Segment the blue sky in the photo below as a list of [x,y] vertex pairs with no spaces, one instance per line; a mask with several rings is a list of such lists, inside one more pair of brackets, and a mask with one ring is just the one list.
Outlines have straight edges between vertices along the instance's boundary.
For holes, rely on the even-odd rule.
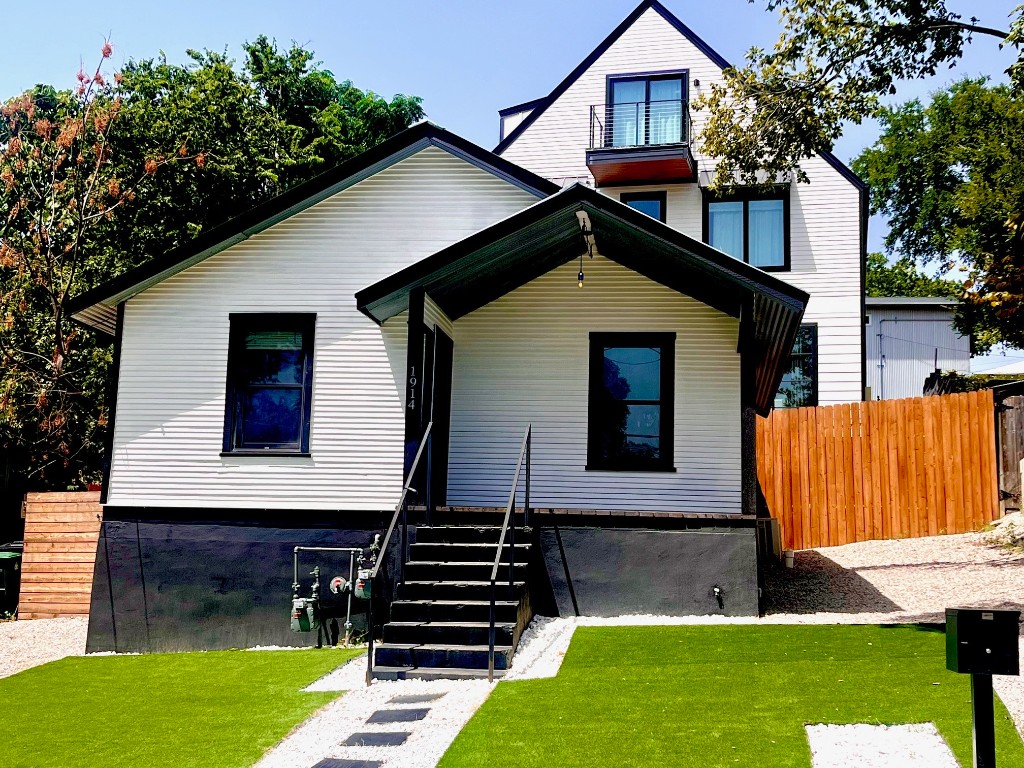
[[[171,61],[184,61],[186,48],[209,48],[239,54],[241,43],[263,33],[286,45],[294,40],[312,51],[337,76],[387,97],[399,92],[422,96],[429,119],[489,149],[498,142],[497,109],[545,95],[630,12],[639,0],[450,0],[412,0],[273,2],[265,0],[206,2],[179,0],[173,4],[117,0],[94,6],[57,1],[41,7],[31,3],[10,3],[4,10],[6,36],[0,50],[0,98],[10,97],[38,82],[70,87],[81,62],[93,63],[105,36],[115,43],[114,66],[130,58],[149,58],[163,50]],[[692,0],[662,0],[666,6],[728,60],[737,64],[751,46],[769,47],[779,35],[779,25],[762,0],[717,0],[711,3]],[[998,79],[1014,58],[1012,51],[1000,51],[994,38],[978,38],[957,67],[929,79],[902,84],[894,100],[923,96],[956,78],[987,73]],[[948,0],[949,10],[979,17],[984,24],[1005,29],[1008,15],[1021,0]],[[846,162],[877,137],[877,127],[869,124],[849,127],[834,151]],[[871,221],[869,248],[880,249],[885,232],[884,220]]]

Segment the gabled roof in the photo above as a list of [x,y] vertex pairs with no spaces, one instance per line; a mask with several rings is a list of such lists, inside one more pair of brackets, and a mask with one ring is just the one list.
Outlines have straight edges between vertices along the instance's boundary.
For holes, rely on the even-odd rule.
[[187,243],[147,262],[77,297],[70,302],[70,312],[76,320],[105,333],[114,335],[117,304],[175,274],[409,157],[430,146],[438,147],[541,198],[559,191],[557,185],[429,122],[423,122],[401,132],[381,144],[286,192],[204,233]]
[[[649,9],[657,13],[722,70],[731,68],[730,63],[657,0],[643,0],[584,60],[545,97],[498,111],[500,116],[511,114],[532,107],[532,112],[506,136],[505,135],[493,151],[500,155],[524,132],[570,87]],[[821,152],[820,156],[859,190],[867,190],[867,184],[831,152]]]
[[379,324],[407,309],[411,292],[421,288],[454,321],[561,265],[579,258],[585,247],[578,214],[586,214],[600,254],[667,287],[690,296],[741,321],[740,341],[743,352],[751,354],[755,364],[754,401],[761,414],[770,411],[808,299],[808,294],[759,269],[731,257],[587,186],[575,184],[356,293],[357,308]]

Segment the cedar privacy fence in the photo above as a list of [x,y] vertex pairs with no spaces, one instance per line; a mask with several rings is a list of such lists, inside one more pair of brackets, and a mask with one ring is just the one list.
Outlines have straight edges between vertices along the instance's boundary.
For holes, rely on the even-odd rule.
[[996,461],[996,442],[993,394],[989,389],[970,393],[779,410],[757,423],[758,477],[771,514],[780,521],[783,548],[795,550],[873,540],[975,531],[1000,516]]
[[25,527],[20,599],[18,613],[19,619],[48,618],[89,614],[93,574],[102,515],[99,492],[69,492],[65,493],[28,493],[25,498]]

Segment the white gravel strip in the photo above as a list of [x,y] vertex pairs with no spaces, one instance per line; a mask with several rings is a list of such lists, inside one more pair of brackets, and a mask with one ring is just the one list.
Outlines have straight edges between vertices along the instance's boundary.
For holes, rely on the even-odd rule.
[[523,633],[509,670],[502,680],[511,680],[537,679],[555,677],[559,670],[570,643],[579,619],[571,618],[553,618],[536,616]]
[[888,768],[893,765],[902,768],[960,768],[949,746],[931,722],[918,724],[888,726],[867,724],[835,725],[807,725],[806,729],[811,750],[813,768]]
[[12,621],[0,623],[0,679],[30,668],[69,656],[83,655],[85,651],[88,617],[69,617],[65,618]]
[[[486,699],[493,687],[485,680],[455,681],[376,681],[367,688],[361,675],[365,673],[365,659],[358,659],[328,676],[335,678],[327,686],[342,683],[346,674],[354,680],[358,673],[348,667],[359,666],[359,681],[345,695],[328,705],[302,724],[258,762],[254,768],[309,768],[325,758],[383,761],[384,767],[433,768],[474,713]],[[340,745],[351,734],[356,733],[406,731],[412,733],[403,745],[384,747],[349,747]],[[383,709],[407,709],[430,708],[426,718],[418,722],[370,725],[365,722],[374,712]],[[422,704],[388,704],[393,697],[428,693],[444,693],[440,699]],[[317,682],[306,690],[323,690]]]

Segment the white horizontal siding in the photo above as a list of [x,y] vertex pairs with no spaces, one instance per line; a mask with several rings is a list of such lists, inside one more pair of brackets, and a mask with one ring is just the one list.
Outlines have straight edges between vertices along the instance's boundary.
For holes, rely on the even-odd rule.
[[[861,284],[860,273],[860,202],[858,189],[819,156],[801,164],[811,183],[793,185],[791,193],[791,225],[792,271],[775,275],[811,294],[805,320],[818,325],[819,351],[819,403],[826,404],[855,401],[862,398]],[[654,10],[650,8],[502,153],[504,157],[559,183],[574,179],[594,183],[584,160],[590,137],[590,105],[606,103],[607,76],[684,69],[689,71],[689,99],[708,92],[709,84],[722,82],[722,70]],[[699,240],[703,235],[701,191],[696,184],[603,188],[615,200],[625,191],[660,190],[667,191],[667,224]],[[707,112],[692,112],[695,141],[694,153],[699,169],[713,171],[715,160],[702,153],[700,138]],[[700,90],[694,86],[695,79],[701,82]]]
[[450,337],[453,335],[453,323],[427,293],[424,298],[424,322],[428,328],[439,328]]
[[[404,424],[402,403],[406,334],[404,314],[379,327],[356,310],[355,292],[533,203],[533,196],[437,148],[428,148],[384,171],[155,286],[130,300],[126,306],[109,499],[111,505],[340,509],[386,509],[396,502],[401,482]],[[230,312],[316,312],[311,459],[222,457],[227,349]]]
[[[721,69],[654,10],[649,9],[627,30],[552,104],[502,153],[503,157],[557,182],[574,178],[592,180],[585,161],[585,150],[590,142],[590,107],[607,102],[607,76],[668,70],[689,69],[690,99],[698,95],[692,85],[694,79],[700,80],[704,88],[712,81],[721,80]],[[700,113],[693,113],[695,133],[702,127],[704,118]]]
[[[455,322],[455,355],[448,501],[457,505],[505,505],[515,464],[526,424],[533,423],[532,504],[555,507],[710,512],[740,512],[740,411],[739,356],[736,352],[738,321],[599,256],[585,262],[585,288],[577,288],[578,263],[568,263]],[[633,473],[586,471],[589,341],[591,331],[675,331],[675,473]]]

